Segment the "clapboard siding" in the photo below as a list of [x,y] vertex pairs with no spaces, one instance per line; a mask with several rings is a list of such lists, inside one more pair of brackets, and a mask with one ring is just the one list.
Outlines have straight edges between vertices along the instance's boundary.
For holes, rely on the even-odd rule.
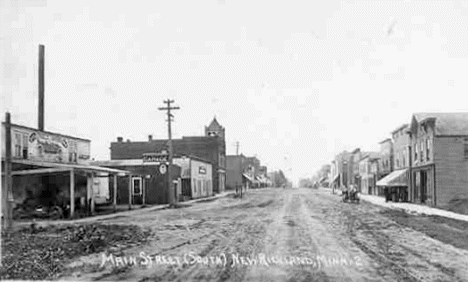
[[451,201],[455,199],[459,199],[468,198],[468,161],[464,157],[464,151],[463,138],[457,137],[435,137],[434,146],[436,177],[436,205],[439,207],[448,207]]

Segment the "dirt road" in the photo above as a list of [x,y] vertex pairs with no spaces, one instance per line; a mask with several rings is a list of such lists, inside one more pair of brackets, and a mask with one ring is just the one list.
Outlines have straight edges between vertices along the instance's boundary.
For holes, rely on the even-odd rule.
[[468,251],[436,240],[423,233],[396,222],[379,207],[367,203],[355,204],[343,204],[337,195],[332,195],[326,190],[296,189],[263,189],[249,191],[243,199],[228,197],[205,203],[198,203],[186,208],[137,213],[106,219],[107,223],[136,224],[150,229],[155,233],[149,243],[131,248],[122,253],[109,252],[83,257],[71,264],[68,273],[60,279],[84,280],[177,281],[468,281]]

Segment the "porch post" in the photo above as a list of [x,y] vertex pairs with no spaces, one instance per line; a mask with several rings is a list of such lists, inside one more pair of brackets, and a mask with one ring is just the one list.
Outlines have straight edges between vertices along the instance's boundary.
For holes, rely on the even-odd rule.
[[146,183],[147,179],[146,176],[142,178],[142,185],[141,183],[142,187],[141,187],[142,189],[142,203],[143,207],[145,205],[146,189]]
[[133,176],[129,175],[128,180],[128,198],[129,210],[133,209],[132,208],[132,196],[133,198],[132,191],[132,177]]
[[116,212],[117,196],[117,174],[114,174],[113,177],[113,208],[114,212]]
[[91,183],[90,187],[91,195],[91,214],[94,215],[95,209],[95,203],[94,186],[94,173],[91,173]]
[[71,169],[70,172],[70,212],[69,217],[72,218],[74,217],[75,205],[75,178],[74,169]]
[[86,172],[87,183],[86,186],[86,203],[87,213],[90,214],[91,214],[91,189],[91,185],[89,172]]

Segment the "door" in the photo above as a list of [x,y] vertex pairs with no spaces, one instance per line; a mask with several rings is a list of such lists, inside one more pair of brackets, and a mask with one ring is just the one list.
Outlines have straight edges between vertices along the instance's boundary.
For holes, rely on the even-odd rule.
[[421,174],[420,179],[421,183],[420,187],[421,193],[421,203],[425,203],[427,198],[427,171],[425,170],[420,172]]

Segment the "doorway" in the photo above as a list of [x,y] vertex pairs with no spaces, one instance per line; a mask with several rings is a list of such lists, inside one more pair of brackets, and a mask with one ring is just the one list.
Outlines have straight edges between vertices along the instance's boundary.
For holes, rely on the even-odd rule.
[[427,198],[427,171],[425,170],[420,172],[421,175],[420,176],[421,185],[420,186],[421,203],[425,203]]

